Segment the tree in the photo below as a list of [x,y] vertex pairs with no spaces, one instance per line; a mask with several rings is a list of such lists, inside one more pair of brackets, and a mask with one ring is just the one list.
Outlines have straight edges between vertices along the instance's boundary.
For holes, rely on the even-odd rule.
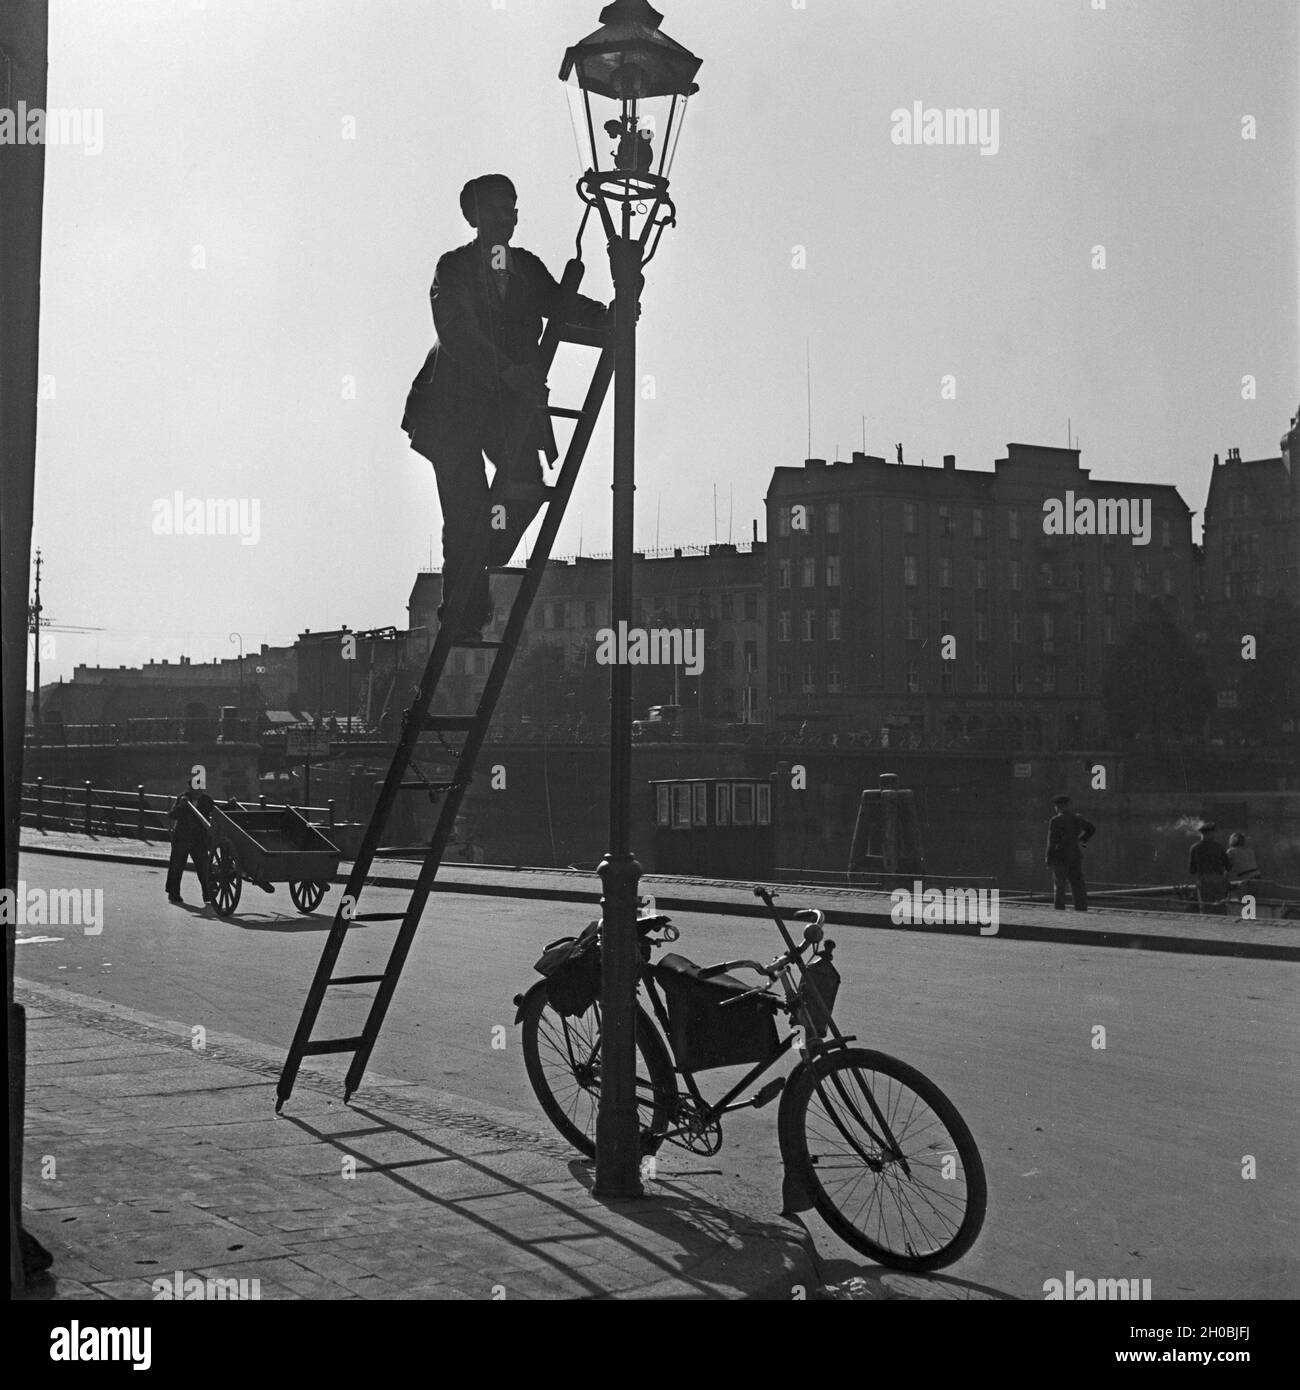
[[1108,665],[1103,678],[1103,700],[1112,732],[1127,740],[1143,734],[1158,748],[1166,737],[1190,737],[1200,732],[1211,711],[1213,697],[1202,659],[1164,609],[1158,606],[1135,625]]

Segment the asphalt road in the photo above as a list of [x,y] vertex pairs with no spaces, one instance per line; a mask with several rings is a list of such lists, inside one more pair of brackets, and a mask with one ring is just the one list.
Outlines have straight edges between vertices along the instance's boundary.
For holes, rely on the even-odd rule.
[[[989,1174],[989,1211],[975,1249],[936,1281],[889,1276],[895,1296],[1039,1298],[1051,1278],[1150,1278],[1154,1299],[1293,1298],[1300,1294],[1300,1200],[1297,969],[1293,964],[918,933],[835,928],[842,987],[835,1014],[843,1030],[922,1069],[950,1095],[975,1133]],[[19,874],[29,887],[103,889],[105,921],[99,936],[41,924],[20,928],[17,974],[187,1025],[287,1048],[340,890],[333,887],[316,917],[300,917],[282,884],[271,898],[249,884],[232,919],[165,902],[162,869],[24,854]],[[440,893],[432,900],[371,1063],[373,1072],[538,1116],[518,1047],[511,997],[532,982],[531,964],[549,940],[579,930],[589,915],[580,906]],[[770,1187],[779,1211],[780,1174],[773,1107],[729,1118],[722,1154],[698,1162]],[[776,929],[755,920],[681,913],[679,951],[701,961],[776,953]],[[880,1274],[810,1217],[830,1281]],[[391,925],[355,928],[339,973],[379,970]],[[367,990],[344,990],[340,1015],[323,1017],[320,1034],[358,1032]],[[362,910],[399,910],[406,896],[396,890],[370,889]],[[493,1048],[495,1026],[504,1024],[507,1046]]]

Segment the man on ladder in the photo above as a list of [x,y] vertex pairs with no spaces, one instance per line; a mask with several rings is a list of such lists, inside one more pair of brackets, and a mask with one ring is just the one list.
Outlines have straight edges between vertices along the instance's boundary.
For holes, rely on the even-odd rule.
[[[433,463],[443,518],[443,589],[440,621],[448,610],[451,595],[473,570],[473,587],[454,641],[476,641],[493,617],[486,565],[505,565],[546,496],[539,451],[552,463],[558,455],[546,405],[547,391],[539,350],[543,317],[551,318],[565,294],[539,257],[509,244],[517,224],[516,192],[510,179],[496,173],[471,180],[460,193],[461,212],[477,233],[474,241],[440,257],[430,294],[437,340],[411,387],[402,424],[415,450]],[[592,326],[606,323],[607,309],[598,302],[574,293],[567,316],[574,323]],[[489,490],[484,467],[484,454],[497,470]]]

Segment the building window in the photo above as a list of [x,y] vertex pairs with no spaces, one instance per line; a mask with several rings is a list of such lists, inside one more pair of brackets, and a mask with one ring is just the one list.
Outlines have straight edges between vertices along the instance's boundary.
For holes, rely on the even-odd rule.
[[943,663],[940,683],[941,693],[952,694],[955,688],[955,662],[947,661]]
[[829,694],[837,694],[841,693],[841,675],[839,666],[831,662],[827,669],[827,689]]
[[1055,576],[1053,566],[1050,561],[1044,561],[1040,563],[1039,578],[1040,587],[1049,588],[1053,587]]
[[917,694],[920,689],[920,677],[918,664],[912,660],[905,664],[905,687],[908,693]]
[[816,561],[814,557],[803,557],[800,562],[800,579],[801,587],[816,587]]
[[975,579],[976,588],[982,590],[987,589],[988,585],[988,562],[983,556],[976,558]]
[[593,627],[597,625],[596,610],[595,602],[589,601],[584,604],[584,625],[588,627]]
[[1023,666],[1019,663],[1013,663],[1011,667],[1011,685],[1012,693],[1019,694],[1023,693],[1024,686],[1023,673]]
[[1073,622],[1074,638],[1075,642],[1079,644],[1083,643],[1085,634],[1085,622],[1082,615],[1075,615]]
[[788,695],[790,692],[791,682],[790,671],[788,667],[783,665],[778,667],[777,674],[777,690],[779,695]]
[[781,538],[789,537],[791,533],[791,513],[788,505],[782,504],[777,507],[777,535]]
[[1054,648],[1054,634],[1055,630],[1054,615],[1048,611],[1041,614],[1042,648],[1045,653],[1050,653]]
[[918,572],[917,559],[916,555],[903,555],[903,582],[905,587],[917,587],[917,576]]
[[972,533],[975,538],[984,538],[985,534],[985,513],[983,508],[974,508],[972,515]]
[[1104,640],[1108,645],[1112,645],[1116,643],[1116,623],[1114,615],[1109,613],[1104,615]]
[[987,664],[977,662],[975,668],[975,687],[977,693],[988,693],[989,687],[989,673]]
[[953,584],[953,570],[952,559],[945,557],[941,557],[938,562],[939,584],[941,588],[951,588]]
[[908,640],[920,640],[920,627],[918,614],[916,609],[910,607],[906,612],[906,636]]
[[744,646],[745,668],[747,673],[755,672],[758,668],[758,650],[756,641],[745,641]]
[[1135,566],[1133,574],[1134,593],[1143,595],[1147,590],[1147,565],[1145,561],[1140,561]]
[[1085,571],[1082,561],[1074,561],[1072,568],[1072,587],[1075,592],[1082,592],[1084,587]]
[[1008,562],[1008,582],[1009,588],[1013,591],[1019,591],[1021,588],[1021,563],[1017,560],[1012,560]]
[[1080,664],[1076,669],[1076,692],[1081,694],[1087,692],[1087,679],[1086,668]]
[[1115,573],[1113,565],[1108,563],[1103,565],[1102,570],[1102,584],[1103,592],[1110,593],[1114,592],[1115,582]]
[[815,640],[815,611],[804,609],[801,615],[801,641],[810,642]]
[[720,643],[721,663],[724,670],[730,670],[734,669],[735,645],[731,640]]
[[543,627],[549,630],[553,630],[556,626],[555,615],[555,607],[552,603],[544,606],[544,618]]
[[828,534],[838,534],[840,530],[840,504],[836,502],[826,504],[826,522],[825,529]]
[[841,631],[841,610],[837,608],[828,608],[826,614],[826,638],[830,641],[836,641],[840,639]]
[[1163,594],[1170,597],[1174,592],[1174,584],[1172,572],[1167,568],[1163,571]]
[[1023,641],[1023,624],[1022,615],[1018,612],[1012,612],[1010,619],[1010,625],[1011,641],[1014,643],[1019,643]]
[[787,642],[791,640],[791,613],[784,610],[777,613],[777,639],[781,642]]
[[1021,538],[1020,523],[1020,513],[1018,509],[1011,509],[1008,513],[1008,535],[1011,540],[1017,541]]
[[1162,547],[1167,549],[1172,547],[1172,523],[1167,519],[1161,520],[1161,531]]
[[810,662],[804,664],[803,673],[802,691],[806,694],[816,694],[816,672],[815,665]]
[[825,582],[828,587],[838,587],[840,583],[840,557],[836,555],[826,556]]
[[746,621],[756,621],[758,616],[758,595],[751,591],[744,594],[744,617]]
[[938,509],[939,527],[941,537],[948,538],[952,536],[954,531],[951,509],[947,504],[941,504]]
[[791,589],[791,561],[787,558],[777,560],[777,589]]
[[715,790],[715,824],[721,826],[729,825],[731,817],[731,786],[726,783],[717,783]]
[[976,612],[976,641],[987,641],[989,634],[989,622],[988,615],[986,611],[981,610]]
[[949,604],[941,604],[939,611],[939,620],[942,632],[946,634],[951,633],[953,628],[952,617],[952,610]]
[[1056,689],[1056,666],[1054,662],[1046,662],[1043,668],[1043,689],[1045,693],[1054,693]]
[[913,502],[903,502],[903,534],[915,534],[917,530],[917,505]]

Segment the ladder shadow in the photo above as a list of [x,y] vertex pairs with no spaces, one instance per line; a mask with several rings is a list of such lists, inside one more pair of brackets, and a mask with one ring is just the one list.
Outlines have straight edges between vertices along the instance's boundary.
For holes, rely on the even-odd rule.
[[[422,1200],[470,1222],[510,1246],[527,1252],[584,1290],[575,1298],[597,1300],[614,1297],[610,1290],[555,1253],[542,1247],[546,1244],[566,1245],[586,1239],[602,1238],[616,1242],[630,1254],[661,1271],[664,1277],[691,1284],[702,1298],[716,1297],[717,1289],[683,1275],[678,1263],[543,1191],[539,1187],[496,1170],[489,1162],[464,1153],[353,1103],[349,1108],[374,1127],[348,1135],[328,1134],[302,1118],[286,1113],[280,1117],[357,1162],[358,1170],[376,1173]],[[453,1160],[510,1194],[524,1196],[568,1221],[574,1231],[538,1237],[519,1237],[507,1226],[473,1209],[484,1200],[482,1194],[448,1198],[434,1194],[400,1171]],[[661,1233],[667,1217],[676,1216],[676,1208],[690,1207],[696,1228],[701,1225],[701,1208],[706,1215],[705,1230],[734,1236],[734,1229],[725,1222],[723,1209],[701,1200],[676,1197],[656,1199],[653,1211],[659,1215],[642,1220],[637,1208],[645,1204],[634,1200],[607,1203],[611,1211]],[[371,1137],[382,1134],[402,1136],[429,1150],[429,1157],[387,1163],[374,1161],[342,1138]],[[593,1176],[588,1162],[575,1159],[564,1166],[589,1193]]]

